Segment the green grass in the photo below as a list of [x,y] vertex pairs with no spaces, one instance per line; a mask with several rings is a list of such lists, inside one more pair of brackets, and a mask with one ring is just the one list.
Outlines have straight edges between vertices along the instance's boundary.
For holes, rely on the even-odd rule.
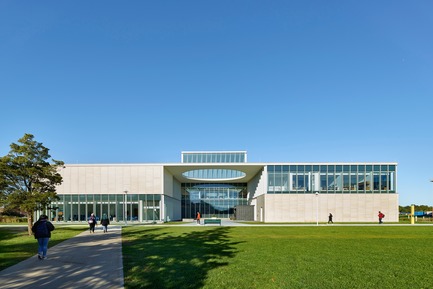
[[[382,288],[433,288],[433,245],[433,228],[429,226],[352,226],[270,227],[258,226],[244,227],[194,226],[190,227],[170,226],[130,226],[123,228],[123,244],[125,287],[129,288],[234,288]],[[25,227],[0,227],[0,270],[36,254],[37,244],[33,236],[28,236]],[[83,231],[87,226],[57,226],[50,241],[50,247]]]
[[[433,223],[433,219],[430,217],[417,217],[415,221],[416,224],[431,224]],[[399,219],[399,224],[410,224],[410,219],[406,216],[400,216]]]
[[[37,254],[37,250],[38,246],[34,236],[28,236],[27,226],[9,226],[5,227],[0,227],[0,270],[4,269]],[[80,233],[87,227],[71,227],[73,226],[63,227],[55,225],[56,229],[52,232],[52,236],[49,243],[49,248]]]
[[124,272],[126,288],[376,288],[433,288],[433,267],[431,259],[433,255],[432,236],[432,227],[335,227],[329,226],[313,227],[175,227],[134,227],[124,228],[123,235]]

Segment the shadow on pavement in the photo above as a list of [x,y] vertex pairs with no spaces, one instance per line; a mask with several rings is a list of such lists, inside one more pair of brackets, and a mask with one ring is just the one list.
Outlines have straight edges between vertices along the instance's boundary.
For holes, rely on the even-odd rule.
[[123,288],[123,275],[121,253],[121,230],[113,230],[105,234],[101,232],[90,234],[87,230],[75,237],[61,243],[53,247],[49,248],[47,260],[40,260],[35,256],[0,272],[0,277],[1,281],[0,288],[78,288],[82,289],[89,288]]

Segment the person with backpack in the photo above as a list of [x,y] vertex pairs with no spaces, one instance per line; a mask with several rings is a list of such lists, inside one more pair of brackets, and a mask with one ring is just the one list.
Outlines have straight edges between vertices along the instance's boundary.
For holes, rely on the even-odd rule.
[[379,220],[379,224],[382,224],[383,223],[382,220],[385,216],[381,211],[379,211],[378,216]]
[[32,227],[32,231],[34,234],[36,240],[37,238],[38,244],[38,259],[41,260],[45,260],[47,257],[48,243],[51,236],[51,231],[55,230],[54,229],[54,225],[50,222],[48,220],[48,216],[46,215],[41,215],[38,220],[39,221],[36,221]]
[[91,213],[91,215],[88,220],[89,227],[90,231],[90,233],[94,233],[95,228],[97,221],[95,216],[94,213]]
[[103,228],[104,233],[106,233],[108,230],[108,226],[110,222],[109,219],[105,213],[104,213],[101,219],[101,222],[100,222]]

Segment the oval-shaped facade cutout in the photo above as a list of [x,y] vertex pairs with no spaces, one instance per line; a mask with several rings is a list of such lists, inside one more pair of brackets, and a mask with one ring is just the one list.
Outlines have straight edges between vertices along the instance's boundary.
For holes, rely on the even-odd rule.
[[244,172],[236,170],[226,169],[198,169],[196,170],[192,170],[185,172],[182,174],[185,178],[193,180],[204,180],[202,181],[209,180],[236,180],[244,178],[246,175]]

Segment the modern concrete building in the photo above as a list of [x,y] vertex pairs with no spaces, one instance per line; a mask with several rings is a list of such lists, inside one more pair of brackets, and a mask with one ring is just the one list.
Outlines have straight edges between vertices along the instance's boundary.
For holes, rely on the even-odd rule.
[[157,164],[68,164],[60,171],[64,181],[57,189],[60,200],[54,203],[55,211],[52,217],[60,221],[85,221],[93,211],[98,217],[105,213],[118,221],[158,222],[163,221],[193,219],[198,211],[205,218],[213,217],[252,220],[264,222],[326,222],[330,212],[334,215],[334,222],[376,222],[379,209],[386,214],[386,221],[398,222],[397,163],[248,163],[246,151],[234,151],[232,152],[182,152],[180,163]]

